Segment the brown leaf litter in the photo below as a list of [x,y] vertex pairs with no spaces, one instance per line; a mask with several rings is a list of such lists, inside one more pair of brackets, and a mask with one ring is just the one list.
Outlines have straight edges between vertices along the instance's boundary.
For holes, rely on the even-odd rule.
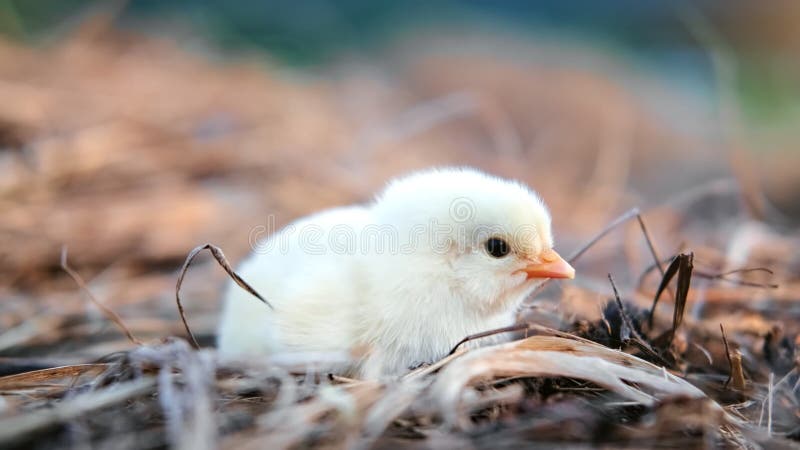
[[[0,447],[229,448],[343,447],[356,448],[516,448],[520,446],[796,448],[800,433],[799,368],[800,235],[794,229],[765,226],[744,207],[737,180],[708,181],[705,168],[686,163],[702,145],[651,118],[617,82],[597,74],[484,55],[429,55],[409,61],[402,70],[349,68],[336,75],[296,79],[272,64],[246,59],[213,62],[167,41],[95,29],[40,49],[0,41],[0,297],[0,384]],[[574,249],[579,278],[572,283],[550,283],[521,311],[512,342],[484,348],[458,347],[449,357],[392,381],[363,381],[306,371],[303,357],[266,359],[236,366],[220,365],[211,346],[224,271],[198,260],[184,278],[179,268],[206,247],[222,257],[221,248],[237,262],[252,240],[299,215],[328,206],[364,200],[389,176],[436,164],[469,164],[530,183],[549,201],[562,247]],[[615,221],[615,212],[641,204],[653,186],[673,186],[638,216],[636,210]],[[174,304],[176,279],[198,350],[180,337],[185,333]],[[63,245],[70,248],[70,264],[60,258]]]

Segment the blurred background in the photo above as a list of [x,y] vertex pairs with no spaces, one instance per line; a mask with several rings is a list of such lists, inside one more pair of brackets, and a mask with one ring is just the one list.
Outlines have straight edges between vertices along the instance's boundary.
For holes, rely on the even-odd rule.
[[[70,265],[84,277],[95,296],[118,312],[135,335],[153,339],[181,332],[173,300],[176,272],[191,248],[209,241],[221,247],[235,264],[247,253],[252,236],[273,214],[279,226],[314,210],[368,199],[389,177],[431,165],[469,165],[527,182],[542,194],[553,211],[558,247],[570,253],[631,206],[644,210],[663,258],[688,248],[697,251],[696,265],[715,271],[751,264],[770,265],[779,279],[796,282],[799,270],[797,222],[800,215],[800,127],[800,3],[790,0],[769,2],[725,1],[444,1],[440,2],[306,1],[93,1],[0,0],[0,299],[0,351],[4,356],[43,355],[68,359],[95,357],[130,346],[59,267],[62,247],[68,246]],[[575,289],[606,291],[609,270],[630,290],[650,262],[637,228],[625,226],[582,259]],[[184,287],[190,322],[205,343],[211,342],[223,273],[209,261],[192,267]],[[769,298],[797,298],[783,288]],[[742,301],[764,294],[746,291]]]

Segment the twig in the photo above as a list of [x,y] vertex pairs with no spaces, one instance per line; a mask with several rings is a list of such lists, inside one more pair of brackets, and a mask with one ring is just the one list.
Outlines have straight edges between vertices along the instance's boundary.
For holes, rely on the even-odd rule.
[[601,232],[596,235],[582,247],[571,255],[568,259],[569,264],[575,261],[599,241],[620,225],[625,222],[636,216],[637,218],[640,214],[639,208],[632,208],[617,218],[605,227]]
[[[632,208],[614,220],[573,254],[567,258],[567,261],[572,264],[576,261],[587,251],[603,238],[620,225],[640,214],[639,209],[637,208]],[[530,296],[534,296],[543,289],[550,283],[551,279],[545,279],[533,292]]]
[[[579,249],[572,254],[567,260],[569,263],[573,263],[598,242],[616,228],[634,217],[636,217],[646,241],[651,254],[652,255],[659,270],[664,273],[663,269],[653,242],[638,208],[632,208],[615,219],[596,235]],[[531,295],[534,295],[542,290],[552,280],[548,279],[538,286]]]
[[771,269],[764,267],[756,267],[752,268],[748,268],[736,269],[721,273],[713,275],[708,276],[715,278],[719,278],[734,274],[754,272],[758,271],[759,272],[765,272],[770,275],[774,275],[774,273]]
[[772,426],[773,406],[773,402],[774,392],[773,388],[774,380],[774,373],[770,371],[769,377],[768,392],[767,415],[767,433],[770,438],[772,435]]
[[[665,273],[661,260],[658,255],[655,245],[648,231],[643,218],[641,214],[637,214],[637,219],[640,226],[641,231],[644,236],[652,257],[656,266],[663,277]],[[651,312],[650,320],[648,321],[648,325],[651,329],[653,325],[652,318],[652,310]],[[672,295],[672,294],[668,286],[666,291]]]
[[535,330],[559,337],[563,337],[578,340],[584,342],[593,342],[593,341],[568,333],[540,325],[528,323],[520,323],[512,325],[498,328],[467,336],[457,343],[448,354],[448,357],[454,355],[460,346],[469,341],[501,333],[526,330],[525,331]]
[[616,303],[619,309],[621,318],[629,329],[631,333],[639,344],[653,355],[659,356],[637,331],[634,327],[632,322],[626,311],[619,295],[618,291],[611,274],[609,272],[608,277],[614,293]]
[[690,343],[701,352],[702,352],[708,361],[710,367],[713,365],[713,360],[712,356],[708,350],[702,346],[694,342]]
[[80,275],[67,264],[67,245],[62,247],[60,262],[61,268],[70,276],[89,300],[100,309],[103,314],[116,325],[131,342],[136,345],[142,345],[142,342],[137,339],[125,325],[120,317],[112,310],[101,302],[93,295]]
[[641,214],[637,212],[636,216],[642,232],[648,245],[651,254],[662,276],[663,276],[665,272],[651,237],[647,229]]
[[[756,267],[754,268],[747,268],[737,269],[721,273],[713,273],[694,268],[693,274],[698,277],[713,280],[718,280],[742,286],[777,289],[780,285],[772,283],[762,283],[725,278],[731,275],[742,273],[757,272],[764,272],[774,276],[774,271],[764,267]],[[647,267],[640,276],[637,284],[638,288],[641,288],[647,275],[658,267],[655,263]],[[660,260],[663,262],[669,262],[673,260],[675,256],[669,258]]]
[[724,281],[738,285],[764,288],[777,289],[780,285],[772,283],[760,283],[741,280],[735,280],[726,278],[727,276],[740,273],[746,273],[759,271],[768,273],[770,275],[774,275],[773,271],[767,268],[761,267],[757,267],[755,268],[747,268],[732,270],[727,272],[715,274],[699,271],[695,271],[695,275],[708,279]]
[[729,364],[729,374],[723,386],[725,388],[727,388],[732,378],[734,369],[729,346],[722,323],[719,324],[721,330],[722,338],[725,349],[725,353],[727,360]]
[[[645,279],[651,272],[660,266],[654,262],[649,265],[640,275],[637,282],[637,289],[641,290],[644,284]],[[663,264],[672,262],[677,255],[673,255],[660,261]],[[662,277],[664,275],[662,272]]]
[[225,257],[220,248],[210,243],[206,243],[195,248],[189,253],[181,269],[176,285],[176,301],[179,313],[182,321],[193,346],[200,349],[200,347],[188,324],[180,297],[180,289],[189,266],[197,255],[204,250],[208,249],[219,264],[238,286],[257,298],[267,306],[273,308],[271,304],[266,300],[253,288],[242,279],[233,269]]
[[526,330],[530,328],[530,325],[526,323],[522,323],[494,329],[470,335],[466,336],[455,345],[448,354],[448,356],[454,354],[459,347],[465,343],[474,340],[498,334],[517,331]]
[[732,365],[732,379],[733,387],[738,390],[743,391],[746,386],[746,381],[744,375],[742,360],[742,355],[739,350],[735,350],[731,357]]

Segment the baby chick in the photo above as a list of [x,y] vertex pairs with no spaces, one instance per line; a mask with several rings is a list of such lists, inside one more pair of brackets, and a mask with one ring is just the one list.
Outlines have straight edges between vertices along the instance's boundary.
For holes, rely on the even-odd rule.
[[241,359],[286,352],[361,351],[361,355],[347,372],[363,377],[399,375],[414,367],[440,359],[465,336],[514,323],[517,307],[546,278],[574,278],[574,269],[554,251],[550,215],[538,195],[522,184],[497,178],[469,168],[448,168],[418,172],[390,182],[371,204],[332,209],[301,218],[255,246],[253,253],[238,269],[238,273],[270,302],[272,310],[232,283],[228,286],[218,334],[218,349],[222,359]]

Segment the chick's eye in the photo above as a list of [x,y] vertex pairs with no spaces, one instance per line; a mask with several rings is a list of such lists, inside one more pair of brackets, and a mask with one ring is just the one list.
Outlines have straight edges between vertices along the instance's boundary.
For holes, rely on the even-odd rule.
[[506,256],[510,252],[510,248],[508,244],[505,240],[498,238],[491,238],[486,241],[486,249],[488,253],[492,256],[496,258],[500,258]]

